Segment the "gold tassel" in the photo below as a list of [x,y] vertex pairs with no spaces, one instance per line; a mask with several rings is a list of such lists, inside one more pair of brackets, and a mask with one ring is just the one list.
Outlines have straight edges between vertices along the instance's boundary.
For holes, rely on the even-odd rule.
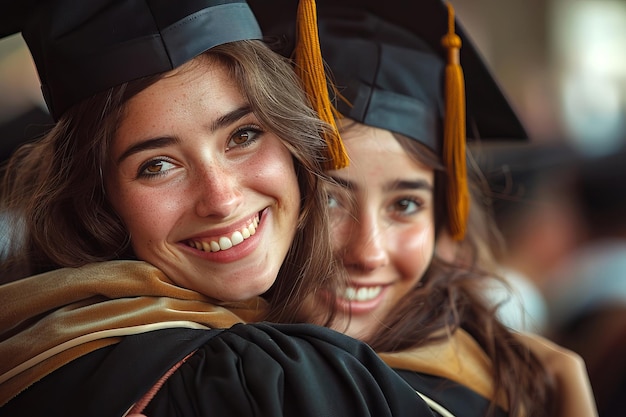
[[327,169],[340,169],[348,166],[348,157],[340,137],[335,120],[335,116],[339,117],[339,114],[330,102],[328,87],[323,60],[321,54],[317,24],[316,4],[314,0],[300,0],[298,5],[297,22],[297,44],[294,52],[295,70],[302,82],[304,90],[318,116],[332,127],[332,132],[324,133],[324,138],[327,143],[330,160],[327,165]]
[[467,181],[466,152],[466,120],[464,82],[459,53],[462,43],[460,38],[455,32],[454,8],[448,2],[448,33],[442,38],[442,45],[448,49],[448,60],[445,71],[445,112],[443,153],[444,163],[448,171],[448,207],[449,225],[452,236],[455,240],[462,240],[465,234],[469,212],[470,199]]

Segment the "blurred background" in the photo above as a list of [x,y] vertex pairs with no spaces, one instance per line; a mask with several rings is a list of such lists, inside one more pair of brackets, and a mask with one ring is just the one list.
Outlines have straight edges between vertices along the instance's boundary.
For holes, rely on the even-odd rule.
[[523,312],[516,315],[510,304],[502,309],[503,320],[515,328],[536,331],[579,353],[585,360],[601,417],[626,416],[626,20],[626,0],[455,0],[453,4],[462,23],[471,35],[523,122],[531,138],[526,146],[482,146],[476,157],[493,191],[493,206],[498,224],[505,237],[507,247],[500,256],[503,272],[520,296]]
[[473,38],[483,56],[490,65],[535,140],[547,141],[565,137],[586,152],[595,154],[611,152],[623,144],[626,125],[626,2],[622,0],[458,0],[453,2],[458,16]]
[[[580,353],[587,363],[601,416],[626,416],[626,269],[626,0],[452,0],[457,16],[490,67],[532,138],[527,144],[479,144],[474,146],[475,161],[491,188],[491,203],[507,245],[498,249],[503,275],[509,279],[521,303],[517,312],[503,307],[502,319],[513,328],[536,331]],[[40,92],[36,72],[21,37],[16,35],[0,40],[0,161],[5,161],[17,145],[40,135],[50,123]],[[2,254],[2,225],[0,220],[0,259]]]
[[454,4],[459,18],[473,38],[530,134],[530,146],[518,147],[508,146],[492,147],[477,159],[493,189],[495,214],[508,246],[501,256],[503,273],[521,294],[524,321],[511,321],[512,327],[537,331],[582,355],[586,362],[600,413],[603,417],[626,416],[626,270],[626,0],[456,0]]

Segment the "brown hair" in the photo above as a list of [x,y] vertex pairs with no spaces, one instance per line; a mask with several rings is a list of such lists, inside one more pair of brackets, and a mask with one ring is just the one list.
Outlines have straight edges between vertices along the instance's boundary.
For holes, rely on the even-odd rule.
[[[485,195],[475,179],[470,182],[474,199],[465,238],[459,242],[455,260],[442,259],[435,254],[429,267],[422,279],[399,303],[367,341],[377,352],[391,352],[425,345],[436,340],[444,339],[458,328],[464,329],[475,339],[492,361],[494,387],[500,387],[508,395],[510,416],[553,416],[552,388],[551,380],[536,356],[517,342],[513,335],[496,317],[496,308],[484,301],[483,290],[486,280],[498,279],[491,247],[502,240],[490,213],[487,201],[476,197]],[[446,224],[445,196],[446,174],[439,159],[433,152],[417,141],[395,134],[397,140],[410,156],[435,170],[435,221],[438,231]]]
[[[128,233],[108,202],[102,178],[107,163],[108,149],[123,116],[127,100],[161,78],[161,74],[123,84],[94,96],[68,110],[50,132],[38,142],[23,146],[12,158],[6,169],[3,186],[3,201],[10,213],[19,213],[25,224],[25,248],[18,248],[14,255],[22,255],[37,272],[60,267],[74,267],[94,262],[116,259],[134,259]],[[303,299],[318,288],[332,285],[337,275],[332,259],[328,229],[326,195],[321,184],[328,180],[323,170],[325,146],[320,134],[329,129],[308,106],[291,67],[283,58],[272,52],[261,41],[239,41],[215,47],[204,54],[211,60],[226,66],[263,126],[277,134],[292,153],[301,191],[301,209],[299,225],[293,243],[279,272],[276,282],[266,295],[270,305],[269,320],[290,322],[296,320]]]

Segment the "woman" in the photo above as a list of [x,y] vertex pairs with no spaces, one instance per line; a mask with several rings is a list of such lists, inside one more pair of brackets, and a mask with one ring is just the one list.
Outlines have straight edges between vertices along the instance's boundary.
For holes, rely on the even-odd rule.
[[[342,186],[332,187],[329,199],[332,209],[331,216],[337,250],[350,276],[350,285],[334,299],[339,311],[332,327],[367,342],[420,393],[430,398],[435,410],[445,415],[547,415],[578,416],[597,415],[584,364],[577,355],[536,336],[512,334],[501,325],[482,295],[485,283],[491,279],[486,268],[475,259],[480,259],[478,246],[473,242],[486,243],[471,235],[475,225],[469,225],[466,239],[460,244],[451,241],[444,231],[435,231],[435,219],[443,202],[437,195],[439,169],[422,162],[430,151],[423,149],[417,152],[412,140],[385,130],[346,120],[341,132],[352,163],[350,167],[331,173]],[[559,392],[551,394],[555,382]],[[468,267],[468,255],[474,259]],[[490,342],[496,353],[489,352]]]
[[150,417],[176,415],[431,415],[421,399],[363,344],[326,329],[303,325],[236,324],[263,318],[292,323],[301,315],[300,304],[315,288],[332,286],[335,278],[327,229],[323,139],[327,128],[308,107],[289,65],[259,42],[259,28],[246,3],[240,0],[128,1],[75,2],[56,0],[16,6],[0,24],[3,35],[21,29],[35,60],[50,111],[57,123],[43,139],[18,151],[7,168],[3,201],[7,211],[25,220],[24,252],[40,274],[0,286],[0,358],[1,415],[113,416],[143,412]]
[[[331,327],[368,342],[394,368],[443,415],[477,415],[547,416],[595,413],[582,364],[573,356],[573,369],[582,381],[581,397],[572,396],[567,383],[560,379],[558,388],[570,401],[556,401],[552,377],[543,365],[559,355],[553,346],[545,347],[531,338],[517,337],[498,322],[494,309],[484,299],[484,288],[495,274],[490,239],[498,235],[490,226],[490,219],[475,203],[467,214],[468,192],[465,186],[465,117],[462,94],[456,107],[445,106],[455,102],[444,98],[444,80],[447,94],[463,90],[450,81],[459,76],[459,68],[444,61],[445,51],[438,52],[446,27],[454,28],[443,3],[427,2],[330,1],[318,1],[318,23],[322,52],[338,94],[338,110],[344,117],[337,122],[350,159],[350,167],[330,172],[339,185],[330,187],[330,198],[333,238],[337,253],[349,273],[349,285],[339,293],[323,292],[308,304],[317,306],[325,302],[338,311]],[[523,139],[524,131],[475,52],[469,50],[466,73],[473,87],[468,86],[468,132],[476,138]],[[285,55],[291,55],[291,31],[279,15],[291,13],[284,3],[276,0],[274,11],[255,9],[266,34],[286,35]],[[451,30],[445,39],[453,58],[460,42]],[[480,189],[475,188],[472,195],[482,196]],[[446,156],[461,156],[462,163]],[[548,361],[546,351],[554,353]]]

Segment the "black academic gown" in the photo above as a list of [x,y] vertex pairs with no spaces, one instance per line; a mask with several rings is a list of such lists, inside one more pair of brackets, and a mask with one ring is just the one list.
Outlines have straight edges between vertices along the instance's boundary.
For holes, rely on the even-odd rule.
[[396,369],[399,375],[403,377],[420,395],[427,399],[429,405],[432,409],[433,414],[438,417],[483,417],[487,416],[494,417],[505,417],[509,415],[507,412],[497,405],[492,404],[489,399],[477,393],[469,388],[450,379],[434,375],[425,374],[425,373]]
[[0,416],[91,417],[123,416],[167,371],[190,353],[195,351],[165,382],[143,412],[147,417],[196,416],[264,416],[322,417],[327,416],[418,416],[433,417],[432,413],[426,404],[406,382],[385,365],[367,345],[328,329],[304,324],[260,324],[238,324],[226,330],[203,330],[179,328],[154,331],[125,337],[120,343],[99,349],[75,360],[40,380],[0,408]]

